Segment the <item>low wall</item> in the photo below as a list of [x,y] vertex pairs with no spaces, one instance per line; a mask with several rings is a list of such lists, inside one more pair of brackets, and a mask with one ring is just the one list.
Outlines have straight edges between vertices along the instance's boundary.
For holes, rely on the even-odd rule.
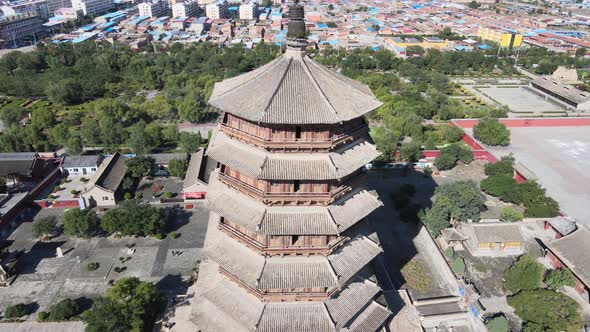
[[[499,119],[500,122],[504,124],[509,128],[514,127],[557,127],[580,126],[590,126],[590,118],[563,117],[565,118],[511,118]],[[450,122],[463,129],[471,129],[478,123],[478,119],[454,119]]]
[[39,207],[44,208],[78,208],[80,207],[78,199],[74,199],[70,200],[59,200],[55,201],[49,200],[36,200],[33,202],[39,206]]

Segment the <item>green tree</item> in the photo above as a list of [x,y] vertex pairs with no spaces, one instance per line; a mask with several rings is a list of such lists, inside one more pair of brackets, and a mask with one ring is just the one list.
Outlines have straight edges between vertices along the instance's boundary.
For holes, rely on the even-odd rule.
[[576,57],[582,57],[586,55],[587,53],[587,49],[584,47],[580,47],[576,49],[575,54]]
[[525,217],[538,218],[545,218],[558,216],[560,211],[559,204],[553,199],[547,196],[545,189],[540,186],[536,181],[527,181],[520,185],[519,188],[521,199],[523,204],[526,208],[525,213]]
[[544,268],[542,264],[538,263],[534,256],[527,254],[520,257],[504,274],[504,287],[513,294],[517,293],[522,290],[530,290],[540,288],[544,272]]
[[424,49],[420,46],[407,46],[405,52],[407,56],[414,56],[416,55],[421,56],[424,54]]
[[49,128],[54,125],[56,120],[53,112],[46,108],[41,108],[39,109],[35,109],[32,113],[31,118],[31,122],[33,126],[40,129],[44,129]]
[[523,212],[512,207],[503,207],[501,211],[501,220],[507,222],[515,222],[520,221],[524,218],[524,214]]
[[186,132],[181,132],[179,138],[179,144],[182,149],[186,152],[190,154],[191,154],[197,151],[200,147],[202,143],[202,138],[199,131],[195,134],[190,133]]
[[451,225],[451,220],[456,221],[464,222],[468,220],[478,221],[480,218],[480,211],[484,201],[475,183],[470,181],[460,181],[451,183],[444,184],[435,189],[432,208],[427,211],[425,218],[425,223],[430,232],[436,237],[441,233],[441,231]]
[[549,290],[540,289],[534,290],[524,290],[514,295],[508,297],[508,304],[514,308],[516,315],[523,320],[523,332],[552,331],[566,331],[571,332],[578,331],[583,325],[579,312],[579,304],[566,295]]
[[510,132],[504,124],[500,123],[497,118],[486,117],[479,120],[478,124],[474,126],[473,131],[474,137],[483,143],[487,145],[496,146],[506,146],[510,144]]
[[484,171],[487,176],[500,175],[506,175],[513,176],[513,168],[514,158],[511,156],[503,156],[501,160],[494,163],[487,163],[484,167]]
[[172,143],[176,144],[179,138],[179,134],[178,127],[174,124],[166,126],[163,127],[161,132],[162,136],[162,139],[167,143]]
[[547,285],[548,288],[553,289],[557,289],[560,287],[565,286],[574,287],[576,283],[575,278],[572,272],[568,269],[564,268],[565,269],[558,269],[550,270],[546,275],[544,281]]
[[0,119],[4,125],[4,126],[9,127],[13,125],[18,125],[19,121],[24,117],[26,113],[25,110],[19,107],[9,106],[0,108]]
[[392,131],[385,127],[381,126],[382,127],[375,127],[371,129],[370,134],[379,152],[381,152],[380,160],[387,162],[391,161],[391,157],[395,151],[399,140],[399,135],[394,134]]
[[80,308],[76,302],[68,298],[66,298],[53,305],[49,307],[49,321],[65,321],[69,320],[79,314]]
[[488,332],[509,332],[509,325],[508,321],[505,316],[502,314],[494,317],[488,320],[485,324],[488,330]]
[[138,278],[122,278],[115,283],[114,286],[107,290],[105,297],[100,297],[94,301],[93,307],[82,315],[83,320],[87,324],[86,331],[91,332],[113,331],[117,332],[130,331],[151,331],[156,318],[163,308],[165,298],[159,294],[156,288],[152,283],[140,281]]
[[478,1],[473,0],[469,3],[468,7],[472,9],[476,9],[480,7],[480,3],[476,2]]
[[54,235],[57,231],[57,222],[55,217],[45,217],[33,223],[32,230],[34,237],[48,237]]
[[457,159],[452,156],[448,154],[442,154],[436,158],[434,164],[438,170],[446,170],[451,169],[456,166],[457,160]]
[[187,164],[186,160],[177,159],[173,159],[169,161],[168,170],[172,176],[178,177],[182,179],[186,176],[187,168],[188,164]]
[[69,105],[79,103],[81,100],[80,95],[81,85],[77,82],[71,79],[62,79],[64,80],[59,80],[53,84],[47,86],[45,93],[51,101],[55,103]]
[[148,174],[154,167],[154,161],[152,158],[140,156],[130,158],[125,161],[127,168],[127,173],[131,176],[135,178],[139,178],[144,176]]
[[7,320],[19,318],[23,316],[28,315],[29,313],[28,306],[23,303],[19,303],[14,305],[9,305],[5,308],[4,313],[4,319],[8,319]]
[[154,131],[153,127],[148,126],[142,119],[129,128],[129,137],[127,143],[133,150],[137,154],[141,156],[152,151],[156,147],[159,145],[159,130]]
[[453,125],[454,126],[448,125],[450,126],[441,126],[440,128],[440,132],[441,140],[445,142],[452,143],[458,142],[462,139],[463,135],[463,131],[459,128]]
[[73,236],[85,238],[92,236],[98,229],[99,218],[94,210],[88,209],[83,210],[77,209],[69,209],[64,214],[64,233],[68,235]]
[[448,145],[440,150],[441,155],[435,159],[435,166],[440,170],[447,170],[455,167],[458,161],[468,164],[473,161],[473,155],[470,149],[466,146],[460,143],[456,143]]
[[485,179],[481,181],[480,186],[482,191],[492,196],[500,198],[502,201],[514,203],[521,203],[521,191],[519,190],[519,186],[515,179],[510,175],[501,175],[496,175],[490,176]]
[[409,143],[406,143],[401,145],[400,152],[401,158],[406,161],[414,162],[420,159],[422,154],[421,153],[421,148],[420,144],[413,142]]
[[68,154],[73,155],[78,155],[82,153],[83,151],[83,147],[82,138],[78,135],[72,135],[67,141],[65,147]]
[[121,202],[117,208],[109,210],[100,221],[101,228],[110,233],[118,233],[124,236],[138,236],[155,235],[164,231],[165,223],[165,217],[164,210],[141,202],[138,200],[132,199]]

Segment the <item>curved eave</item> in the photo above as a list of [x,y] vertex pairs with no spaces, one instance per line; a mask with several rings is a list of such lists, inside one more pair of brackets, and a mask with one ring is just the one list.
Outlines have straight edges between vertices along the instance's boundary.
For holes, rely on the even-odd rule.
[[335,151],[322,153],[271,153],[265,150],[229,137],[222,132],[218,131],[213,136],[206,154],[215,160],[234,169],[247,176],[265,180],[337,180],[351,174],[380,155],[374,145],[366,138],[361,138],[343,146],[338,147]]

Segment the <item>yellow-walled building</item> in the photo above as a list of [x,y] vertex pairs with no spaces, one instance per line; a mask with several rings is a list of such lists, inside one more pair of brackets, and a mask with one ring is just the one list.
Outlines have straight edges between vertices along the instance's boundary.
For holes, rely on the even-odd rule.
[[504,30],[483,27],[479,26],[477,36],[483,40],[491,41],[498,44],[499,46],[504,48],[513,47],[520,47],[522,44],[522,34],[518,33],[511,32]]

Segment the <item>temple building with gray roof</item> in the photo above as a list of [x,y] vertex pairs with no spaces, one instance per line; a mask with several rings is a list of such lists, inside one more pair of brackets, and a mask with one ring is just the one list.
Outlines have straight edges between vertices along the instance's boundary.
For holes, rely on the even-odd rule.
[[194,329],[200,331],[377,331],[387,324],[391,317],[372,269],[372,261],[383,251],[366,220],[367,216],[382,205],[377,195],[363,187],[367,174],[364,165],[380,155],[368,137],[368,126],[362,116],[381,105],[367,86],[336,73],[318,64],[306,55],[304,42],[300,37],[305,35],[304,7],[297,3],[291,6],[287,52],[263,67],[215,84],[209,103],[224,114],[219,129],[213,136],[207,154],[220,165],[211,175],[206,201],[211,212],[204,248],[207,258],[201,265],[191,310]]

